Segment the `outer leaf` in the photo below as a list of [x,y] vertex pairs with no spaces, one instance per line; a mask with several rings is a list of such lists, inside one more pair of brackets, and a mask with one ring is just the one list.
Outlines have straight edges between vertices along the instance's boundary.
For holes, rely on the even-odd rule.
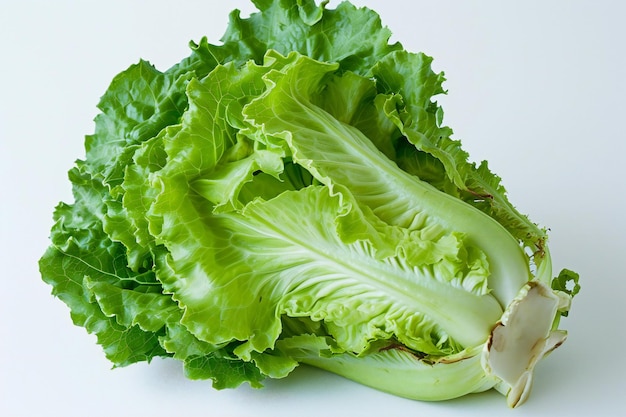
[[46,251],[39,264],[43,279],[53,287],[53,294],[61,299],[70,308],[73,321],[77,325],[85,327],[89,333],[95,333],[107,356],[116,366],[124,366],[137,361],[149,360],[155,356],[162,356],[166,354],[159,344],[157,334],[151,331],[146,331],[130,323],[119,324],[116,319],[103,313],[92,292],[88,291],[87,283],[95,281],[106,283],[115,283],[137,288],[151,284],[153,278],[136,276],[125,267],[123,246],[106,240],[96,222],[87,227],[75,228],[71,223],[78,211],[71,206],[62,205],[56,210],[57,222],[53,230],[53,239],[58,242],[63,241],[63,245],[52,246]]
[[231,352],[239,344],[217,346],[199,340],[180,324],[180,316],[177,321],[173,321],[167,325],[167,334],[160,337],[160,342],[168,352],[172,353],[174,358],[182,361],[185,374],[189,379],[211,379],[214,389],[234,388],[245,382],[256,388],[260,388],[262,380],[267,376],[261,373],[254,363],[242,361]]
[[[403,344],[422,352],[438,355],[459,350],[455,337],[463,344],[473,345],[485,340],[489,332],[489,323],[502,313],[492,296],[474,293],[439,280],[448,274],[454,255],[448,254],[426,265],[420,256],[420,266],[414,265],[403,249],[397,256],[381,259],[375,254],[379,249],[387,253],[394,248],[409,248],[403,241],[384,241],[364,219],[354,203],[344,200],[345,195],[331,196],[327,187],[320,186],[284,193],[270,201],[250,203],[242,213],[225,213],[206,220],[214,236],[212,240],[185,244],[190,253],[198,255],[200,246],[213,256],[173,258],[172,267],[176,270],[194,272],[172,289],[186,310],[183,322],[198,338],[216,344],[237,340],[249,340],[235,352],[245,359],[253,352],[262,352],[272,347],[282,331],[281,316],[309,317],[315,321],[323,321],[327,330],[342,348],[356,352],[364,352],[373,340],[397,337]],[[454,275],[467,273],[465,259],[459,258]],[[369,235],[376,241],[356,240]],[[385,233],[387,239],[395,233]]]
[[162,73],[143,60],[115,77],[99,104],[102,113],[96,117],[96,129],[94,134],[85,138],[86,158],[84,164],[89,170],[92,176],[102,182],[102,202],[106,208],[106,215],[103,219],[105,232],[114,240],[122,242],[128,249],[129,266],[134,269],[149,268],[152,262],[145,236],[136,236],[137,226],[129,214],[123,206],[122,201],[125,190],[121,187],[128,165],[132,163],[133,155],[141,144],[157,135],[163,128],[178,121],[186,106],[185,86],[194,74],[171,71]]
[[96,175],[101,176],[106,183],[113,187],[120,184],[123,177],[123,170],[131,154],[118,161],[127,147],[137,144],[154,136],[164,127],[177,121],[184,110],[186,105],[185,86],[193,74],[167,73],[162,73],[146,62],[141,61],[114,78],[108,90],[102,97],[98,106],[103,112],[96,117],[96,129],[95,134],[87,137],[85,142],[86,152],[86,161]]
[[[452,129],[442,125],[443,111],[431,98],[444,92],[442,84],[445,79],[443,73],[434,73],[431,68],[432,58],[422,54],[416,54],[403,51],[396,51],[377,62],[373,70],[374,74],[379,84],[379,91],[389,94],[401,95],[402,100],[398,100],[393,97],[385,101],[384,108],[389,117],[418,152],[405,152],[399,155],[399,164],[403,169],[428,181],[444,192],[461,197],[467,203],[485,212],[502,224],[512,234],[518,239],[526,243],[541,258],[546,237],[545,233],[525,216],[519,213],[509,201],[499,178],[488,169],[486,161],[477,166],[468,161],[468,155],[461,147],[460,141],[452,139]],[[424,162],[436,169],[424,171]],[[438,169],[436,161],[441,164],[443,170]],[[423,152],[433,157],[431,158],[421,153]]]
[[464,178],[458,167],[463,167],[468,157],[467,153],[460,147],[460,142],[451,140],[452,129],[445,127],[441,127],[442,110],[436,103],[431,101],[432,97],[443,92],[442,85],[444,78],[442,73],[438,74],[434,73],[431,68],[432,58],[422,54],[414,54],[403,51],[396,51],[379,61],[373,69],[374,74],[379,85],[379,91],[389,94],[398,94],[403,98],[405,107],[397,108],[398,101],[391,100],[386,103],[388,108],[388,115],[396,124],[406,138],[417,148],[432,155],[442,162],[449,178],[460,188],[464,188]]
[[486,252],[491,270],[490,287],[504,308],[530,278],[528,260],[515,238],[501,225],[485,214],[456,198],[441,192],[418,178],[400,169],[390,160],[359,130],[336,119],[315,104],[311,98],[321,93],[326,82],[337,69],[337,65],[322,63],[294,53],[289,56],[290,63],[280,71],[271,71],[266,76],[268,90],[244,108],[244,112],[250,123],[272,137],[274,141],[287,143],[295,161],[304,167],[321,182],[328,185],[338,184],[348,188],[360,204],[369,208],[384,222],[413,230],[420,230],[432,237],[458,232],[467,236],[469,244]]
[[509,201],[506,190],[501,183],[501,179],[489,170],[487,162],[483,161],[477,168],[473,163],[467,170],[467,178],[466,182],[468,192],[464,193],[462,199],[485,212],[505,226],[509,232],[531,249],[534,253],[535,263],[544,262],[546,248],[547,236],[546,231],[533,222],[526,216],[520,213]]
[[445,358],[440,362],[432,362],[426,361],[401,348],[390,348],[365,356],[359,357],[347,352],[339,352],[328,338],[310,335],[302,335],[279,341],[278,345],[281,350],[287,352],[300,361],[338,374],[374,388],[412,399],[434,401],[446,400],[472,393],[484,391],[493,387],[497,382],[496,378],[486,375],[481,364],[480,347],[467,350]]
[[[285,55],[294,50],[318,60],[339,63],[342,69],[349,70],[362,74],[368,74],[376,61],[390,52],[400,48],[399,44],[388,44],[391,32],[382,26],[379,16],[371,10],[364,8],[357,8],[348,2],[342,2],[334,9],[325,9],[326,1],[317,6],[314,0],[258,0],[254,2],[259,9],[259,13],[254,13],[247,18],[241,18],[238,10],[232,11],[228,28],[222,39],[223,47],[216,47],[208,44],[204,38],[195,48],[208,56],[219,56],[218,60],[232,61],[241,64],[251,59],[260,64],[268,50],[276,50]],[[226,51],[231,52],[226,58],[221,55]]]

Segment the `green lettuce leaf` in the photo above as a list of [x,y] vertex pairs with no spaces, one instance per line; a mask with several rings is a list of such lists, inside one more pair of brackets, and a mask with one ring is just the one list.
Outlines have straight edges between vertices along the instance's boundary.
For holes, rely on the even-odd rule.
[[[402,170],[388,158],[359,130],[340,121],[314,103],[310,96],[323,94],[324,81],[337,71],[337,65],[323,63],[292,52],[282,71],[269,71],[265,77],[269,89],[243,109],[249,123],[268,135],[268,141],[278,144],[282,141],[289,146],[293,159],[314,175],[320,182],[328,185],[339,184],[349,189],[359,203],[369,208],[384,222],[413,230],[420,230],[425,235],[439,237],[454,231],[466,234],[469,244],[486,250],[492,276],[490,286],[503,307],[513,299],[522,285],[530,279],[527,257],[516,239],[497,221],[458,199],[437,190],[429,184]],[[270,62],[276,59],[276,54],[270,51],[267,58]]]

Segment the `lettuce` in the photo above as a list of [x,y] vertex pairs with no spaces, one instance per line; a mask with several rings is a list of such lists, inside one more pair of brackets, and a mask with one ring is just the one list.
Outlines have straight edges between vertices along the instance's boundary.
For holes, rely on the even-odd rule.
[[115,367],[166,356],[181,361],[189,379],[211,379],[216,389],[235,387],[245,382],[259,388],[265,378],[283,378],[301,363],[316,366],[394,394],[421,400],[443,400],[493,388],[506,395],[509,406],[519,405],[528,397],[535,363],[565,340],[566,332],[557,328],[579,288],[577,273],[567,270],[553,278],[546,231],[515,210],[498,178],[484,162],[476,166],[443,122],[443,111],[432,97],[443,93],[444,75],[431,71],[432,58],[389,43],[390,34],[374,11],[344,2],[331,10],[310,0],[256,0],[259,11],[244,19],[234,10],[221,44],[191,43],[191,55],[163,73],[143,60],[116,76],[100,101],[94,134],[85,139],[86,156],[69,171],[75,202],[56,206],[49,248],[40,260],[40,273],[55,295],[69,306],[73,322],[94,335]]

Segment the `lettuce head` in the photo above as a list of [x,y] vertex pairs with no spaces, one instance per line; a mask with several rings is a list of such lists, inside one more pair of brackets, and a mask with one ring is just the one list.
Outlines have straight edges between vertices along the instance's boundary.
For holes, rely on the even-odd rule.
[[310,0],[254,0],[259,11],[243,19],[235,9],[221,43],[192,42],[190,56],[163,72],[142,60],[116,76],[101,99],[94,133],[85,139],[85,155],[69,172],[75,201],[56,206],[50,246],[40,260],[41,275],[54,294],[68,306],[74,323],[95,334],[107,357],[117,368],[159,356],[179,360],[190,379],[211,379],[216,389],[235,387],[245,382],[259,388],[265,378],[284,378],[301,363],[316,366],[390,393],[420,400],[443,400],[493,388],[506,395],[509,406],[520,405],[529,395],[534,364],[564,341],[566,333],[558,326],[578,288],[578,275],[566,269],[553,278],[546,232],[513,207],[500,180],[484,162],[475,165],[443,122],[443,111],[433,97],[443,93],[444,75],[433,71],[430,57],[388,42],[391,34],[374,11],[342,2],[334,10]]

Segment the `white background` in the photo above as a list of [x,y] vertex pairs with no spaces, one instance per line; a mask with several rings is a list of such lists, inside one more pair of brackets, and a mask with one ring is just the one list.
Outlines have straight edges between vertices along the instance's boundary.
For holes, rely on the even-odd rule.
[[217,44],[226,26],[228,12],[237,6],[245,16],[254,9],[245,1],[0,1],[0,416],[336,416],[373,415],[440,416],[507,415],[515,416],[626,415],[625,396],[626,297],[625,102],[626,90],[625,7],[617,1],[355,1],[375,9],[407,49],[433,55],[435,71],[446,71],[448,95],[439,99],[446,111],[445,123],[453,128],[475,161],[486,159],[503,180],[512,201],[535,221],[551,229],[551,248],[556,270],[566,266],[581,273],[583,288],[563,326],[571,333],[567,342],[539,366],[532,396],[521,408],[508,411],[503,397],[492,392],[443,403],[420,403],[390,396],[314,369],[300,368],[285,380],[269,381],[264,389],[213,390],[209,382],[185,381],[179,364],[166,359],[112,371],[93,336],[72,325],[68,310],[40,280],[36,262],[47,246],[53,206],[59,201],[72,201],[66,174],[75,159],[83,157],[83,135],[92,133],[97,101],[115,74],[144,57],[163,70],[188,55],[187,42],[205,36]]

